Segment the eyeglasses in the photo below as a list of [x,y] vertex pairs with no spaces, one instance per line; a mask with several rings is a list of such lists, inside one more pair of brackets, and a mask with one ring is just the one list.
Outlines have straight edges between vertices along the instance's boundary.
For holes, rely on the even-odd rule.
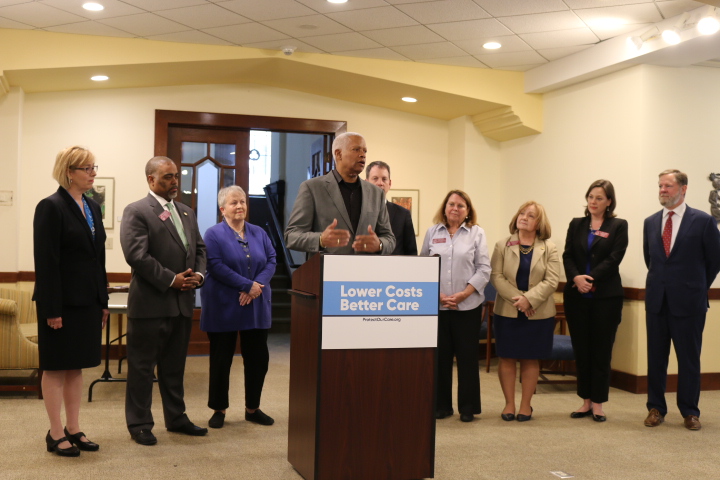
[[92,165],[94,166],[78,167],[71,167],[72,170],[82,170],[88,175],[92,173],[93,171],[97,173],[98,169],[98,165]]

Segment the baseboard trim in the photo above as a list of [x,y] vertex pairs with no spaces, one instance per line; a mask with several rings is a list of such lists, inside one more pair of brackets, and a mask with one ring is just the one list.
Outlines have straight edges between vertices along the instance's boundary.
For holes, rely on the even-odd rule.
[[[611,387],[638,394],[646,394],[648,390],[647,383],[647,375],[640,376],[634,375],[624,372],[612,370],[610,382]],[[720,390],[720,373],[701,373],[701,391],[707,391]],[[667,393],[677,392],[678,374],[669,374],[667,377]]]

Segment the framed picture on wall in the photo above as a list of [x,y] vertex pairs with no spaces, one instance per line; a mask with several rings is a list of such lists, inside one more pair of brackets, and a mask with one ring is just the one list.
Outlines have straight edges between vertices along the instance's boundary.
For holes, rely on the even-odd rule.
[[387,196],[388,201],[399,205],[411,211],[411,216],[416,235],[419,236],[419,190],[403,190],[391,189]]
[[85,193],[87,196],[97,202],[100,206],[102,211],[103,225],[106,230],[112,230],[114,227],[114,178],[106,177],[95,177],[93,188]]

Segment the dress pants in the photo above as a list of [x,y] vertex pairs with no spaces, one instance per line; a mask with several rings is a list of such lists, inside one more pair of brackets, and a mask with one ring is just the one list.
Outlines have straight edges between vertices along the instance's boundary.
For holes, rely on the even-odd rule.
[[437,410],[450,410],[452,406],[452,385],[453,357],[457,358],[458,384],[458,410],[460,414],[481,414],[479,367],[479,340],[481,321],[481,307],[466,311],[444,310],[439,310],[438,339],[438,360],[437,401]]
[[245,408],[251,409],[259,408],[262,390],[269,363],[269,353],[267,343],[268,329],[252,329],[243,331],[221,332],[207,332],[210,343],[210,374],[208,407],[214,410],[226,410],[229,405],[228,391],[229,391],[230,374],[238,333],[240,336],[240,342],[244,368]]
[[597,298],[585,298],[573,293],[564,296],[565,312],[569,327],[577,369],[577,395],[584,399],[589,399],[594,403],[604,403],[608,401],[610,381],[612,351],[616,333],[622,317],[623,297]]
[[665,298],[660,313],[646,312],[646,319],[648,350],[648,397],[647,406],[648,410],[655,408],[664,416],[668,412],[665,397],[668,361],[671,339],[675,348],[678,364],[678,377],[677,404],[683,417],[690,415],[700,416],[699,408],[701,367],[700,360],[703,333],[706,315],[676,316],[671,314]]
[[156,318],[128,318],[127,345],[128,367],[125,410],[127,426],[131,434],[136,434],[142,429],[152,429],[154,423],[151,409],[154,372],[156,366],[166,428],[179,428],[190,422],[185,413],[184,392],[183,380],[191,329],[191,318],[181,316]]

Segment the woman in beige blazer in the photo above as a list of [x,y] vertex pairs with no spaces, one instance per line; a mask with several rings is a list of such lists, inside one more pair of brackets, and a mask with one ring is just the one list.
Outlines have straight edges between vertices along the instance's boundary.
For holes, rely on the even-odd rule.
[[[511,235],[496,244],[491,261],[491,281],[498,293],[494,308],[494,328],[497,354],[500,359],[498,373],[506,404],[501,416],[504,421],[518,420],[522,422],[530,420],[532,415],[531,399],[537,384],[539,372],[539,359],[547,358],[552,348],[554,325],[555,306],[553,295],[557,287],[561,265],[555,245],[547,239],[551,236],[551,228],[543,207],[533,200],[522,205],[511,221],[509,228]],[[520,406],[516,416],[515,394],[516,364],[519,360],[521,371],[522,395]]]

